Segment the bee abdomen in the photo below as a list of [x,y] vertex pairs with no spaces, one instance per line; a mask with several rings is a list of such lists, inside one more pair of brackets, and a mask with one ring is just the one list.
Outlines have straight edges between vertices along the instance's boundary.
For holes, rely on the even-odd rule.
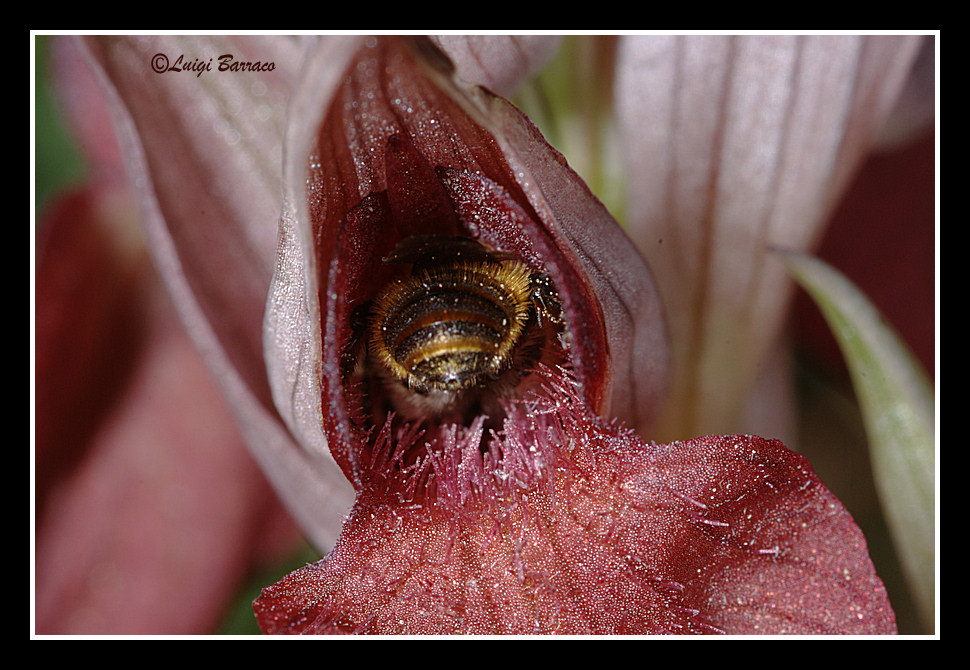
[[528,320],[530,300],[530,271],[520,263],[456,263],[425,270],[391,285],[376,301],[371,337],[372,350],[396,378],[418,391],[458,391],[475,385],[488,376],[496,374],[505,368]]

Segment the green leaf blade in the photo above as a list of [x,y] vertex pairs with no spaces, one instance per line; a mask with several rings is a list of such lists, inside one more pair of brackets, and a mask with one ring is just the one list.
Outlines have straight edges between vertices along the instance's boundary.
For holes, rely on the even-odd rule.
[[921,365],[864,294],[839,272],[818,259],[799,253],[779,251],[779,256],[797,282],[811,295],[828,323],[844,355],[860,405],[869,441],[873,473],[883,508],[915,599],[926,622],[933,623],[935,608],[936,516],[935,391]]

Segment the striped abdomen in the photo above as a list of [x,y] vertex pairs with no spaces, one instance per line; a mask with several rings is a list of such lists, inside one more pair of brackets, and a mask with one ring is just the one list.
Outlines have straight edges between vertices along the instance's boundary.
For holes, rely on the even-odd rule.
[[391,284],[375,301],[370,338],[371,351],[397,379],[416,391],[460,391],[474,386],[505,369],[528,321],[531,302],[531,271],[520,262],[462,261],[427,268]]

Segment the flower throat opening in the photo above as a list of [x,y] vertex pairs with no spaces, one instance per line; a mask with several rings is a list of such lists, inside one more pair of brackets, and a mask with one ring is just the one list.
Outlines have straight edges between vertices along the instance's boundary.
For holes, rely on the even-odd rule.
[[[402,443],[418,429],[423,437],[410,447],[435,448],[441,430],[478,429],[483,450],[491,432],[502,430],[509,403],[526,402],[542,389],[538,368],[560,366],[564,363],[564,323],[556,293],[549,278],[506,253],[495,252],[469,237],[424,235],[404,238],[383,262],[400,266],[397,275],[370,300],[354,309],[353,326],[344,359],[348,400],[358,405],[357,424],[373,438],[381,430],[383,441],[396,434]],[[415,460],[413,453],[400,458],[404,462]]]
[[[544,269],[534,246],[515,242],[528,239],[525,233],[494,235],[479,221],[473,224],[463,214],[469,203],[454,203],[455,191],[448,191],[456,179],[486,179],[468,172],[428,166],[409,141],[396,135],[387,142],[387,191],[371,194],[343,218],[336,248],[361,250],[354,262],[332,264],[330,281],[336,283],[344,322],[339,368],[344,402],[355,436],[351,460],[358,464],[374,459],[378,441],[397,455],[389,460],[399,468],[419,462],[427,452],[443,449],[445,432],[478,436],[480,450],[486,450],[493,433],[501,433],[511,403],[529,402],[542,388],[541,368],[568,368],[568,330],[556,286]],[[520,209],[499,214],[522,229],[525,213]],[[491,192],[501,187],[488,181]]]

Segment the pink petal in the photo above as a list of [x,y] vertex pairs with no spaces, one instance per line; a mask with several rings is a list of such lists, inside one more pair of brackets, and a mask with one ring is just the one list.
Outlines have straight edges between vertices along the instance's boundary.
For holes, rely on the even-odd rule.
[[[280,169],[285,110],[303,58],[303,43],[297,38],[184,38],[175,37],[91,38],[85,42],[115,107],[119,132],[134,184],[141,186],[139,194],[150,249],[182,318],[234,411],[251,450],[287,504],[294,509],[340,509],[350,503],[351,491],[337,470],[306,456],[283,425],[272,403],[263,356],[263,314],[274,266],[280,211]],[[152,72],[155,54],[164,54],[172,65],[181,54],[189,61],[215,59],[228,52],[238,61],[273,62],[275,67],[270,73]],[[333,515],[316,516],[313,536],[320,546],[330,546],[340,521]]]
[[776,343],[791,289],[782,269],[765,255],[769,245],[808,250],[818,241],[819,230],[892,109],[920,44],[918,36],[693,37],[635,37],[621,41],[617,87],[625,137],[630,137],[628,172],[631,183],[628,217],[631,232],[656,273],[670,320],[675,374],[665,436],[734,432],[748,395]]
[[[151,249],[175,295],[192,303],[212,332],[215,342],[253,393],[269,401],[261,358],[262,311],[272,271],[280,203],[279,166],[285,107],[301,51],[294,40],[238,40],[230,38],[122,37],[89,39],[85,43],[108,88],[109,99],[115,106],[116,124],[142,206]],[[187,72],[153,72],[153,60],[163,55],[173,65],[181,54],[187,61],[212,59],[229,52],[238,60],[270,60],[278,66],[266,76],[200,76]]]
[[552,35],[520,35],[516,36],[494,35],[441,35],[433,38],[455,65],[457,77],[466,82],[483,86],[502,96],[511,96],[525,79],[537,73],[553,55],[560,42],[560,37]]
[[197,353],[186,338],[157,284],[134,232],[129,199],[116,192],[92,189],[60,201],[44,222],[39,247],[37,289],[37,380],[35,627],[37,634],[193,634],[213,632],[242,581],[256,565],[254,554],[276,560],[296,542],[295,529],[245,449],[234,424]]

